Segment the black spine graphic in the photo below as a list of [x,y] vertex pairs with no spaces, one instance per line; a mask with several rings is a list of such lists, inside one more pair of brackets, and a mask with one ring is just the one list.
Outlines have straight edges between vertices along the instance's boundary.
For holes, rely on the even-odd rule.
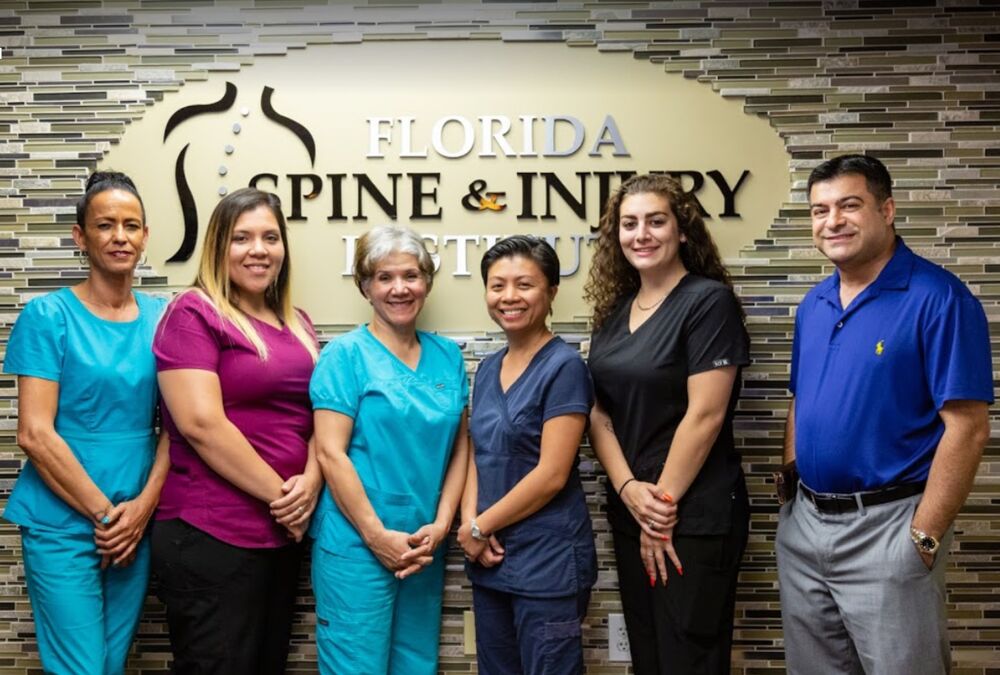
[[226,90],[223,96],[218,101],[207,104],[199,104],[186,106],[176,111],[169,119],[165,127],[163,139],[165,141],[172,130],[183,122],[197,115],[205,113],[222,112],[226,111],[234,104],[237,94],[237,88],[232,82],[226,82]]
[[261,108],[263,113],[267,118],[288,129],[299,139],[306,148],[309,154],[312,166],[314,165],[316,151],[313,137],[306,127],[295,121],[276,112],[272,106],[271,102],[271,98],[274,91],[273,87],[265,86],[262,92],[261,99]]
[[187,181],[184,169],[185,156],[191,144],[187,144],[179,154],[175,166],[175,182],[182,209],[184,225],[184,236],[181,244],[176,253],[165,262],[184,262],[190,259],[195,247],[198,234],[197,211],[193,195]]

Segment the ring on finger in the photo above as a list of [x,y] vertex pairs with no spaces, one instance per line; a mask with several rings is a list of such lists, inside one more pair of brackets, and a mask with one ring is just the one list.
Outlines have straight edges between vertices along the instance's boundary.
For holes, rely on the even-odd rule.
[[656,525],[656,523],[653,519],[649,519],[648,524],[649,528],[651,529],[655,529]]
[[296,510],[297,513],[300,513],[304,511],[304,506],[299,506]]

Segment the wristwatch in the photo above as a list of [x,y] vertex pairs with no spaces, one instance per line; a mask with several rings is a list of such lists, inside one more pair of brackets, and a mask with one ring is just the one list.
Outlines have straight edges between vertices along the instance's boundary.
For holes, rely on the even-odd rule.
[[934,537],[916,528],[911,526],[910,531],[911,539],[920,552],[932,555],[936,553],[939,547],[939,541]]
[[488,541],[488,536],[483,534],[479,527],[474,518],[470,522],[470,529],[472,538],[478,541]]

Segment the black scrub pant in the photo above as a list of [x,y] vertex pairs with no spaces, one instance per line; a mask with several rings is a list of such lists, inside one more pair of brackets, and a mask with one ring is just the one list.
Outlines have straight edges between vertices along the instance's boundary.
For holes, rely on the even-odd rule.
[[622,603],[635,675],[714,675],[730,673],[732,637],[737,577],[749,530],[749,506],[745,487],[741,485],[733,500],[732,526],[729,534],[718,536],[675,535],[673,543],[683,570],[681,576],[668,560],[668,580],[665,587],[657,574],[656,586],[651,587],[645,564],[641,558],[638,537],[614,529],[614,546]]
[[152,569],[158,580],[158,595],[165,604],[171,645],[174,658],[172,672],[178,675],[282,675],[285,671],[302,551],[301,545],[294,544],[275,549],[249,549],[226,544],[179,519],[155,521],[152,532]]

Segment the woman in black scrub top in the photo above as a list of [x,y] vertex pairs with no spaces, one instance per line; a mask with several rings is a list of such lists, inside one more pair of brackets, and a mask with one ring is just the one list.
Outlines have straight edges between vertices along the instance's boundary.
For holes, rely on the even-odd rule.
[[749,363],[749,342],[740,305],[730,279],[693,199],[669,176],[642,175],[626,181],[612,195],[603,214],[585,296],[594,307],[594,329],[589,361],[597,399],[591,415],[590,440],[607,473],[608,517],[612,528],[622,601],[636,675],[729,673],[737,573],[748,535],[749,507],[740,458],[734,447],[732,421],[740,386],[740,368]]

